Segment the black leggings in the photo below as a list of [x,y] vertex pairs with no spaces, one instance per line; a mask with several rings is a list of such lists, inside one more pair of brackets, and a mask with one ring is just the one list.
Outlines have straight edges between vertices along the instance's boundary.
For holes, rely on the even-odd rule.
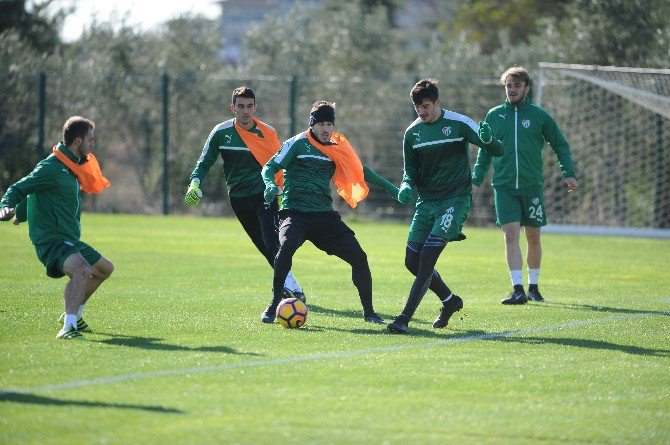
[[402,313],[408,320],[412,318],[418,306],[429,287],[436,293],[441,300],[449,296],[451,292],[434,268],[441,253],[444,249],[446,245],[446,240],[442,239],[429,237],[426,243],[422,245],[418,252],[411,249],[415,246],[408,245],[406,253],[406,266],[416,277],[414,281],[406,304]]
[[[352,266],[352,280],[358,291],[361,303],[366,316],[374,313],[372,302],[372,278],[366,254],[358,242],[353,232],[345,232],[334,239],[327,252],[340,258]],[[289,232],[288,236],[284,237],[276,257],[274,267],[275,271],[273,282],[273,299],[272,306],[276,307],[281,300],[284,280],[292,266],[292,257],[306,239],[298,232]],[[322,246],[316,246],[323,250]]]
[[274,259],[279,248],[279,243],[277,231],[278,211],[278,205],[276,200],[269,204],[265,203],[263,193],[249,197],[239,198],[230,198],[231,206],[237,218],[245,231],[256,247],[266,259],[272,268],[274,264]]
[[[405,267],[416,277],[419,272],[419,267],[423,244],[413,243],[406,246]],[[429,283],[429,289],[434,292],[441,301],[448,297],[451,293],[451,291],[441,277],[437,270],[433,269],[430,282]]]

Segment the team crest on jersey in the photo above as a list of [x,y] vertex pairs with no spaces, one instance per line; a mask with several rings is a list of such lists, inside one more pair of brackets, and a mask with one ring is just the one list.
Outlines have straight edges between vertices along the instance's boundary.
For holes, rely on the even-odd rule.
[[445,136],[449,136],[452,130],[451,131],[451,127],[447,126],[442,128],[442,132]]
[[531,199],[532,203],[532,204],[536,206],[540,204],[540,200],[539,197],[535,197]]
[[525,118],[522,122],[522,126],[525,128],[529,128],[531,123],[530,120],[526,119]]

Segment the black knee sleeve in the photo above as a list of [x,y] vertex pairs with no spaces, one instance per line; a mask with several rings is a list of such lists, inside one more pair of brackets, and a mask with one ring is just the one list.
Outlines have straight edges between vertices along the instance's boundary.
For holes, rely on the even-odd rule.
[[406,268],[415,276],[418,272],[419,262],[420,258],[420,254],[423,244],[421,243],[408,243],[406,248],[405,263]]

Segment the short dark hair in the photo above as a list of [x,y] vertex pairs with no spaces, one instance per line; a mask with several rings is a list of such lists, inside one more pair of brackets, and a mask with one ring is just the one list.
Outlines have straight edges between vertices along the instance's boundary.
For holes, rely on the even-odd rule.
[[420,105],[424,99],[428,99],[432,102],[435,103],[439,97],[439,93],[437,85],[439,80],[432,78],[424,78],[415,84],[410,93],[413,104]]
[[250,98],[254,99],[254,104],[255,102],[255,95],[254,91],[250,88],[246,86],[241,86],[232,91],[233,92],[231,98],[232,104],[235,105],[237,97]]
[[73,116],[68,118],[63,127],[62,135],[64,144],[69,147],[74,141],[78,137],[84,138],[90,130],[95,128],[94,122],[80,116]]
[[510,75],[514,80],[523,81],[527,87],[531,84],[530,77],[525,67],[521,66],[514,66],[509,68],[501,75],[500,79],[500,83],[504,85],[506,84],[506,80]]

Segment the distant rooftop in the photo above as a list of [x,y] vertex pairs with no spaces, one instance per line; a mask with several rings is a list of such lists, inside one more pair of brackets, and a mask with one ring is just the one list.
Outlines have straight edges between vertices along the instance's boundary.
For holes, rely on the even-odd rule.
[[[274,14],[280,17],[286,17],[297,1],[293,0],[218,0],[217,2],[221,7],[221,15],[219,21],[219,27],[222,38],[222,45],[219,53],[220,59],[236,64],[240,56],[241,49],[245,34],[251,25],[262,22],[270,14]],[[435,18],[444,13],[444,9],[439,6],[444,4],[445,0],[407,0],[398,3],[398,10],[396,22],[400,27],[411,27],[424,22],[430,18]],[[302,4],[319,4],[322,0],[300,0]]]
[[[219,54],[222,59],[232,63],[237,63],[246,31],[253,24],[262,22],[269,14],[274,14],[280,17],[285,17],[296,3],[295,0],[220,0],[217,2],[221,5],[222,11],[219,23],[223,42]],[[319,3],[320,0],[303,1],[302,3]]]

